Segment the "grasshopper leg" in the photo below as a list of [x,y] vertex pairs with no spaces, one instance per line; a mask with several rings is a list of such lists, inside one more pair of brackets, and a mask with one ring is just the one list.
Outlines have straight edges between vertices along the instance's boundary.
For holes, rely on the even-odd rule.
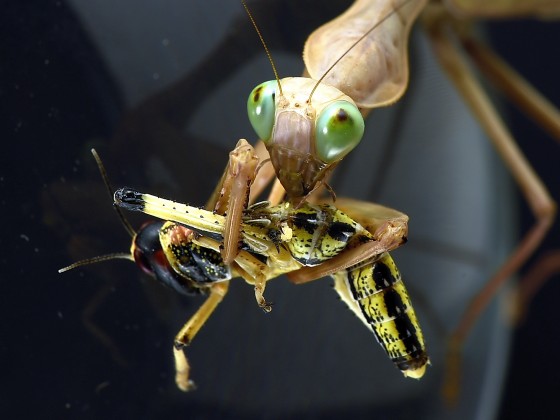
[[173,352],[175,361],[176,376],[175,378],[177,386],[184,392],[194,389],[194,384],[190,377],[190,366],[183,349],[190,344],[200,329],[222,300],[228,289],[229,281],[215,283],[210,289],[210,293],[207,299],[192,317],[187,322],[176,335],[174,342]]

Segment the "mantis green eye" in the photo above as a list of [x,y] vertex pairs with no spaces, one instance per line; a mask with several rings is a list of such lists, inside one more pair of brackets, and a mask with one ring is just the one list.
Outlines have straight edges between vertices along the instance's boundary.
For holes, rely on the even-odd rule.
[[278,81],[274,80],[263,83],[254,88],[249,97],[247,103],[247,109],[250,122],[260,139],[266,143],[271,138],[275,117],[275,95]]
[[364,129],[364,123],[362,115],[355,105],[346,101],[337,101],[328,105],[320,114],[317,119],[315,135],[316,139],[316,150],[319,158],[326,163],[331,163],[339,160],[352,150],[360,141],[363,135]]

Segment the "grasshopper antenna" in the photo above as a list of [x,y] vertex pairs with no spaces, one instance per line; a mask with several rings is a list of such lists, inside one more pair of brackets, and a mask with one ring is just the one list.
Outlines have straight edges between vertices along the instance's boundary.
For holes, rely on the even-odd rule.
[[[112,202],[114,199],[114,191],[111,185],[105,168],[100,157],[96,151],[92,147],[91,152],[96,162],[106,188]],[[121,209],[117,206],[113,206],[122,224],[131,237],[135,237],[136,232],[124,215]]]
[[113,254],[108,254],[91,258],[78,261],[68,266],[62,268],[58,270],[58,273],[62,273],[79,267],[96,263],[110,260],[119,259],[124,259],[135,262],[133,256],[129,253],[111,253]]
[[[134,262],[134,259],[131,253],[112,253],[109,254],[98,256],[91,258],[78,261],[68,266],[59,269],[58,272],[61,273],[83,266],[105,261],[117,259],[126,259]],[[90,150],[96,162],[107,191],[113,202],[114,191],[111,185],[105,168],[100,157],[94,148]],[[128,221],[120,208],[116,206],[113,206],[123,226],[132,238],[136,235],[136,232]]]
[[313,88],[310,94],[308,99],[308,103],[311,103],[311,98],[316,90],[318,86],[324,79],[341,60],[358,44],[364,40],[374,30],[378,27],[384,22],[396,13],[402,8],[408,4],[412,0],[406,0],[396,7],[389,13],[377,22],[357,40],[330,66],[320,78],[317,83]]
[[250,20],[264,48],[266,54],[269,60],[277,82],[278,83],[279,91],[280,96],[283,96],[280,80],[278,73],[270,52],[263,37],[261,32],[258,27],[255,20],[252,15],[245,0],[241,0],[242,5],[247,13]]

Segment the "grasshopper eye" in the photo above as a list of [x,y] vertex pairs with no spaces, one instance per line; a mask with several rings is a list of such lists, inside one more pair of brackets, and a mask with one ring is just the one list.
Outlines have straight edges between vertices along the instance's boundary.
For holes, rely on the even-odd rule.
[[317,119],[315,135],[316,139],[316,150],[319,158],[326,163],[332,163],[339,160],[352,150],[360,141],[363,135],[364,129],[364,120],[358,108],[353,104],[347,101],[336,101],[327,106],[320,114]]
[[247,109],[250,122],[260,139],[266,143],[271,138],[275,117],[275,97],[277,86],[277,80],[272,80],[263,83],[254,88],[249,97],[247,103]]

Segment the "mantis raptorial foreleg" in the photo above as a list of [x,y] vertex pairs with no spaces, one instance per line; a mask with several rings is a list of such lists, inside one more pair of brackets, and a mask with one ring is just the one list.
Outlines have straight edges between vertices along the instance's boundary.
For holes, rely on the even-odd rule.
[[252,146],[249,145],[246,140],[240,139],[235,148],[230,154],[229,161],[223,178],[222,187],[220,193],[220,197],[213,210],[221,214],[227,214],[223,248],[221,251],[222,257],[225,264],[231,264],[237,254],[239,238],[239,227],[241,222],[242,212],[249,203],[249,195],[251,186],[256,176],[256,171],[259,160]]
[[406,242],[408,231],[408,216],[396,210],[379,205],[367,202],[345,198],[340,198],[337,202],[337,208],[350,216],[372,234],[375,241],[363,243],[339,256],[333,258],[317,266],[311,267],[304,267],[288,274],[290,281],[297,284],[301,284],[324,277],[345,269],[375,256],[394,250]]

